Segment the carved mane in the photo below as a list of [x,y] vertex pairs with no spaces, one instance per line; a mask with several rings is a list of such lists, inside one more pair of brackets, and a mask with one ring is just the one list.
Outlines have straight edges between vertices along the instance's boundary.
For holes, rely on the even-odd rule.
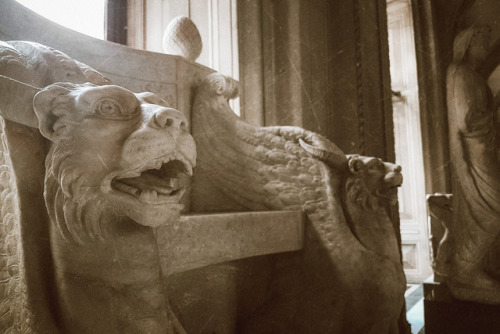
[[[107,79],[87,66],[73,60],[62,53],[36,43],[17,42],[0,42],[0,66],[1,82],[0,97],[2,101],[1,113],[7,119],[2,119],[1,126],[2,146],[0,150],[5,159],[2,163],[2,186],[7,186],[2,192],[1,203],[4,226],[1,235],[6,242],[0,250],[7,255],[9,266],[2,269],[2,275],[9,278],[1,282],[3,293],[0,294],[2,318],[0,320],[0,327],[9,333],[38,331],[52,332],[55,327],[50,312],[47,268],[52,266],[50,250],[47,213],[43,197],[43,187],[45,147],[45,140],[36,128],[39,123],[33,110],[33,96],[45,86],[58,81],[71,81],[78,83],[93,81],[97,84],[110,83]],[[29,210],[19,208],[29,202]],[[19,175],[26,175],[19,180]]]
[[356,203],[361,209],[372,210],[377,210],[379,207],[379,203],[380,199],[372,194],[368,189],[362,175],[360,174],[351,174],[347,179],[346,183],[346,187],[347,199],[352,201]]
[[[13,230],[0,232],[17,237],[12,244],[17,262],[10,260],[17,270],[3,268],[12,276],[2,293],[9,289],[12,308],[2,310],[1,328],[8,328],[13,332],[58,332],[120,331],[119,326],[135,333],[173,331],[170,325],[175,320],[168,307],[164,291],[155,236],[151,227],[177,221],[183,206],[179,201],[185,190],[176,183],[179,174],[191,175],[196,159],[195,143],[188,130],[186,117],[151,93],[136,94],[120,86],[82,83],[91,79],[106,84],[106,79],[90,68],[71,59],[58,51],[31,43],[13,42],[14,47],[0,45],[0,55],[7,54],[0,66],[7,73],[0,75],[0,115],[6,118],[7,147],[11,155],[17,189],[13,189],[20,200],[19,220],[8,226]],[[50,84],[55,78],[59,81],[72,80],[77,83]],[[12,57],[20,57],[20,62],[12,62]],[[104,242],[85,242],[105,240],[109,231],[109,238]],[[39,88],[22,81],[44,86]],[[2,209],[8,207],[2,200]]]
[[81,243],[90,238],[92,240],[98,239],[105,240],[107,236],[106,226],[101,226],[101,215],[108,205],[106,205],[106,201],[99,193],[85,192],[85,185],[86,171],[81,168],[72,162],[71,155],[75,153],[63,146],[54,145],[51,149],[47,157],[46,162],[45,191],[44,195],[48,212],[50,218],[56,225],[64,238],[69,241],[75,240]]

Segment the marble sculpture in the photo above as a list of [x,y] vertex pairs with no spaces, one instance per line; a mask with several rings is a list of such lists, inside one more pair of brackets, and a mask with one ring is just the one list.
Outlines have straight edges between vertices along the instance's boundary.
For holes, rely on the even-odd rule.
[[[55,50],[33,43],[12,42],[2,43],[0,53],[2,81],[1,112],[4,117],[39,130],[48,141],[45,163],[44,196],[49,225],[42,235],[31,237],[33,242],[44,244],[40,239],[48,238],[48,243],[39,247],[50,247],[49,255],[53,260],[40,258],[27,261],[26,272],[19,270],[8,277],[6,296],[9,301],[12,333],[42,332],[53,333],[152,333],[173,332],[177,324],[165,298],[156,245],[152,227],[177,222],[183,205],[178,202],[184,191],[176,186],[178,174],[191,175],[196,159],[195,143],[188,130],[185,116],[151,93],[135,94],[123,88],[112,85],[98,73]],[[29,253],[36,251],[16,228],[11,226],[10,237]],[[16,146],[27,144],[9,135],[11,123],[4,122],[4,144],[11,150]],[[33,271],[27,265],[50,266],[51,271]],[[21,228],[43,223],[45,217],[41,216]],[[39,177],[34,169],[24,173],[23,177]],[[11,259],[25,255],[22,249],[13,252]],[[24,207],[30,201],[20,203],[20,210],[31,210]],[[31,198],[34,207],[36,198]]]
[[448,223],[448,246],[444,249],[448,254],[437,254],[446,269],[446,281],[453,295],[459,299],[491,304],[500,304],[500,263],[499,259],[500,213],[500,168],[498,139],[499,129],[495,103],[490,89],[484,77],[477,71],[488,55],[490,49],[489,40],[490,28],[474,26],[467,29],[458,34],[454,43],[453,63],[448,67],[447,80],[447,95],[451,158],[453,181],[452,221]]
[[[212,268],[206,275],[223,283],[228,276],[238,276],[237,282],[242,281],[259,288],[251,292],[247,298],[241,296],[236,303],[245,313],[237,325],[237,333],[399,333],[398,323],[404,302],[405,281],[395,232],[384,205],[395,200],[394,188],[402,184],[401,167],[371,157],[347,156],[335,145],[318,134],[295,127],[254,127],[244,122],[230,110],[227,100],[238,93],[232,81],[217,74],[211,74],[199,86],[194,103],[192,125],[198,153],[196,172],[193,177],[193,210],[202,211],[217,207],[227,210],[302,210],[306,215],[304,250],[264,259],[256,259],[254,265],[227,264],[218,271]],[[273,272],[272,277],[266,278],[265,272]],[[211,288],[217,283],[207,283],[207,287]],[[216,312],[207,312],[207,318]],[[194,326],[193,333],[200,328]],[[247,277],[253,277],[249,283]]]
[[[0,110],[2,121],[1,211],[3,220],[0,245],[4,251],[0,295],[2,299],[0,326],[6,333],[180,333],[203,332],[234,333],[399,333],[404,301],[405,281],[396,234],[385,207],[395,201],[394,189],[402,184],[401,167],[376,158],[345,154],[332,143],[317,134],[295,127],[252,127],[233,114],[226,101],[237,93],[234,82],[214,73],[200,83],[193,106],[191,136],[185,116],[151,93],[135,93],[115,85],[94,70],[51,48],[29,42],[10,42],[0,44]],[[191,175],[196,162],[190,199],[193,212],[220,210],[237,211],[274,210],[301,210],[306,214],[305,241],[301,251],[256,258],[250,265],[240,261],[210,267],[211,277],[203,269],[164,277],[160,269],[155,233],[157,226],[176,228],[182,207],[179,201],[184,192],[176,180]],[[250,284],[251,289],[234,290],[238,305],[204,298],[218,284],[225,284],[232,279]],[[198,319],[205,316],[217,319],[213,328]],[[205,313],[193,314],[193,306],[206,306]],[[218,321],[218,310],[224,308],[226,317]],[[248,269],[259,275],[247,276]]]

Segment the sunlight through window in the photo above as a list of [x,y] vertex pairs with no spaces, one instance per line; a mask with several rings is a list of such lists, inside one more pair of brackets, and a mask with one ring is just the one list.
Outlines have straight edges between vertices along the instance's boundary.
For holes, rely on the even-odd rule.
[[99,39],[104,39],[104,14],[105,0],[21,0],[17,0],[18,2],[37,13],[63,26]]

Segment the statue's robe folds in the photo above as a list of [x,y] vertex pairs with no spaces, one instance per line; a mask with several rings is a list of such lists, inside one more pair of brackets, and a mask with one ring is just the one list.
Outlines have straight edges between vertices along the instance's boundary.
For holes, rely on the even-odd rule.
[[494,108],[492,94],[484,78],[465,62],[458,62],[451,65],[448,70],[447,83],[448,114],[453,174],[453,220],[449,227],[453,253],[449,255],[448,282],[454,294],[459,298],[488,303],[500,303],[500,277],[493,277],[491,270],[498,269],[499,261],[487,255],[495,248],[500,231],[500,165],[497,154],[498,149],[497,132],[494,120]]

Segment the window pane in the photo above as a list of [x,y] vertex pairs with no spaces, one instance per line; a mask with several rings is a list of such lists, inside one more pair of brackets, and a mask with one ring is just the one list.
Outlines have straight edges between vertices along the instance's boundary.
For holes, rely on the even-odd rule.
[[18,0],[18,2],[39,14],[53,21],[66,27],[99,39],[104,39],[104,12],[105,0]]

